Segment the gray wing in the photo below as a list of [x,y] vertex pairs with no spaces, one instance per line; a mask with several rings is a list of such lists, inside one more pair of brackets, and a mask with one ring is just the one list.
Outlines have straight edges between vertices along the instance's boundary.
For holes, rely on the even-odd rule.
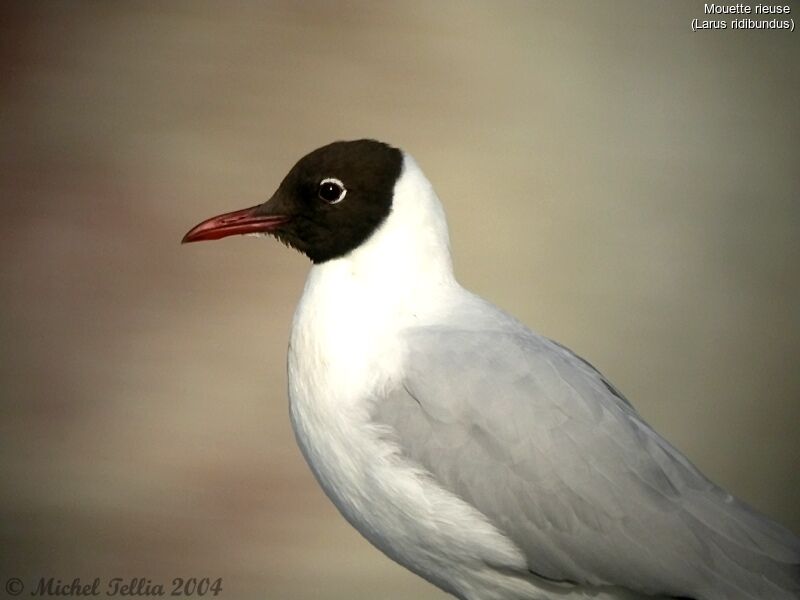
[[560,346],[525,329],[481,331],[442,327],[409,331],[406,380],[375,407],[374,420],[392,429],[402,453],[429,471],[440,484],[479,509],[524,551],[531,571],[545,578],[590,585],[616,585],[647,593],[700,598],[796,598],[800,589],[800,540],[712,484],[689,461],[644,423],[635,411],[591,365]]

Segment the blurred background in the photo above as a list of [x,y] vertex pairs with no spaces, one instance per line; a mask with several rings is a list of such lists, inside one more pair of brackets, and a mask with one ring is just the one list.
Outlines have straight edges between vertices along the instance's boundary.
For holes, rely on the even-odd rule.
[[783,31],[690,31],[690,19],[702,16],[702,2],[186,2],[4,2],[0,24],[0,246],[1,578],[145,577],[158,584],[176,577],[223,577],[223,599],[445,599],[445,595],[383,557],[346,524],[316,485],[295,445],[287,414],[285,357],[290,321],[309,267],[305,259],[274,242],[242,238],[180,247],[187,228],[210,215],[263,202],[300,155],[333,140],[374,136],[412,152],[436,188],[448,211],[456,269],[462,283],[591,360],[628,396],[644,417],[720,484],[795,531],[800,531],[800,269],[800,115],[800,34]]

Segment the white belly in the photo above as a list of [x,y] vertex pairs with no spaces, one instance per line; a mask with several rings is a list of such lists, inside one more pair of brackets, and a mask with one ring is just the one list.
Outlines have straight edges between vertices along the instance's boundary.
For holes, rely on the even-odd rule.
[[520,576],[528,571],[525,557],[509,538],[495,528],[482,514],[437,484],[428,473],[403,458],[381,428],[370,422],[366,403],[358,406],[346,402],[336,406],[336,395],[306,382],[315,380],[304,368],[304,362],[294,349],[289,350],[289,387],[291,419],[298,443],[308,463],[324,491],[351,525],[389,557],[446,591],[464,600],[638,600],[644,596],[621,590],[558,586]]
[[[308,463],[325,492],[348,521],[373,544],[390,557],[445,590],[463,598],[511,598],[507,594],[498,595],[498,574],[492,565],[525,570],[525,558],[508,538],[500,533],[477,511],[433,482],[425,472],[403,458],[386,438],[383,431],[369,421],[367,412],[352,406],[340,409],[325,401],[331,397],[318,390],[319,397],[299,381],[305,381],[297,360],[290,357],[289,368],[290,412],[297,441]],[[493,589],[492,595],[487,595],[487,589]]]

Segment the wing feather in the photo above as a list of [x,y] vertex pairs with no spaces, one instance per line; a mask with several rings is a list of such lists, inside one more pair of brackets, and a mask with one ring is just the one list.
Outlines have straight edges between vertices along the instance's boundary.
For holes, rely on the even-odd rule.
[[402,452],[431,472],[438,483],[477,507],[524,550],[531,570],[548,578],[597,585],[617,585],[641,592],[709,598],[795,598],[800,590],[800,542],[791,533],[746,506],[707,480],[689,461],[645,423],[626,400],[595,368],[563,347],[512,323],[508,327],[486,330],[452,327],[421,328],[409,331],[407,375],[402,384],[375,406],[375,420],[394,429]]

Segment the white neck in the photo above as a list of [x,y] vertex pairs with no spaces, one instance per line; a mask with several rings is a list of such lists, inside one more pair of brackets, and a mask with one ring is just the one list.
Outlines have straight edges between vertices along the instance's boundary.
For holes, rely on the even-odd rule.
[[450,284],[453,279],[447,224],[442,206],[431,185],[412,157],[404,153],[403,171],[395,186],[391,212],[385,221],[366,242],[346,256],[315,267],[311,271],[321,271],[346,270],[351,276],[364,281],[382,292],[387,302],[391,302],[391,298],[405,298],[404,303],[417,296],[424,289],[429,292],[437,286]]
[[379,385],[392,377],[387,368],[400,367],[403,349],[394,346],[398,339],[397,332],[433,317],[459,287],[453,276],[447,229],[443,209],[432,187],[412,158],[405,154],[402,174],[395,185],[392,209],[385,221],[366,242],[346,256],[314,266],[309,274],[303,296],[294,318],[291,346],[296,352],[302,349],[302,355],[295,355],[290,349],[290,361],[298,359],[297,367],[324,378],[334,394],[345,396],[338,400],[344,404],[366,391],[364,387]]

